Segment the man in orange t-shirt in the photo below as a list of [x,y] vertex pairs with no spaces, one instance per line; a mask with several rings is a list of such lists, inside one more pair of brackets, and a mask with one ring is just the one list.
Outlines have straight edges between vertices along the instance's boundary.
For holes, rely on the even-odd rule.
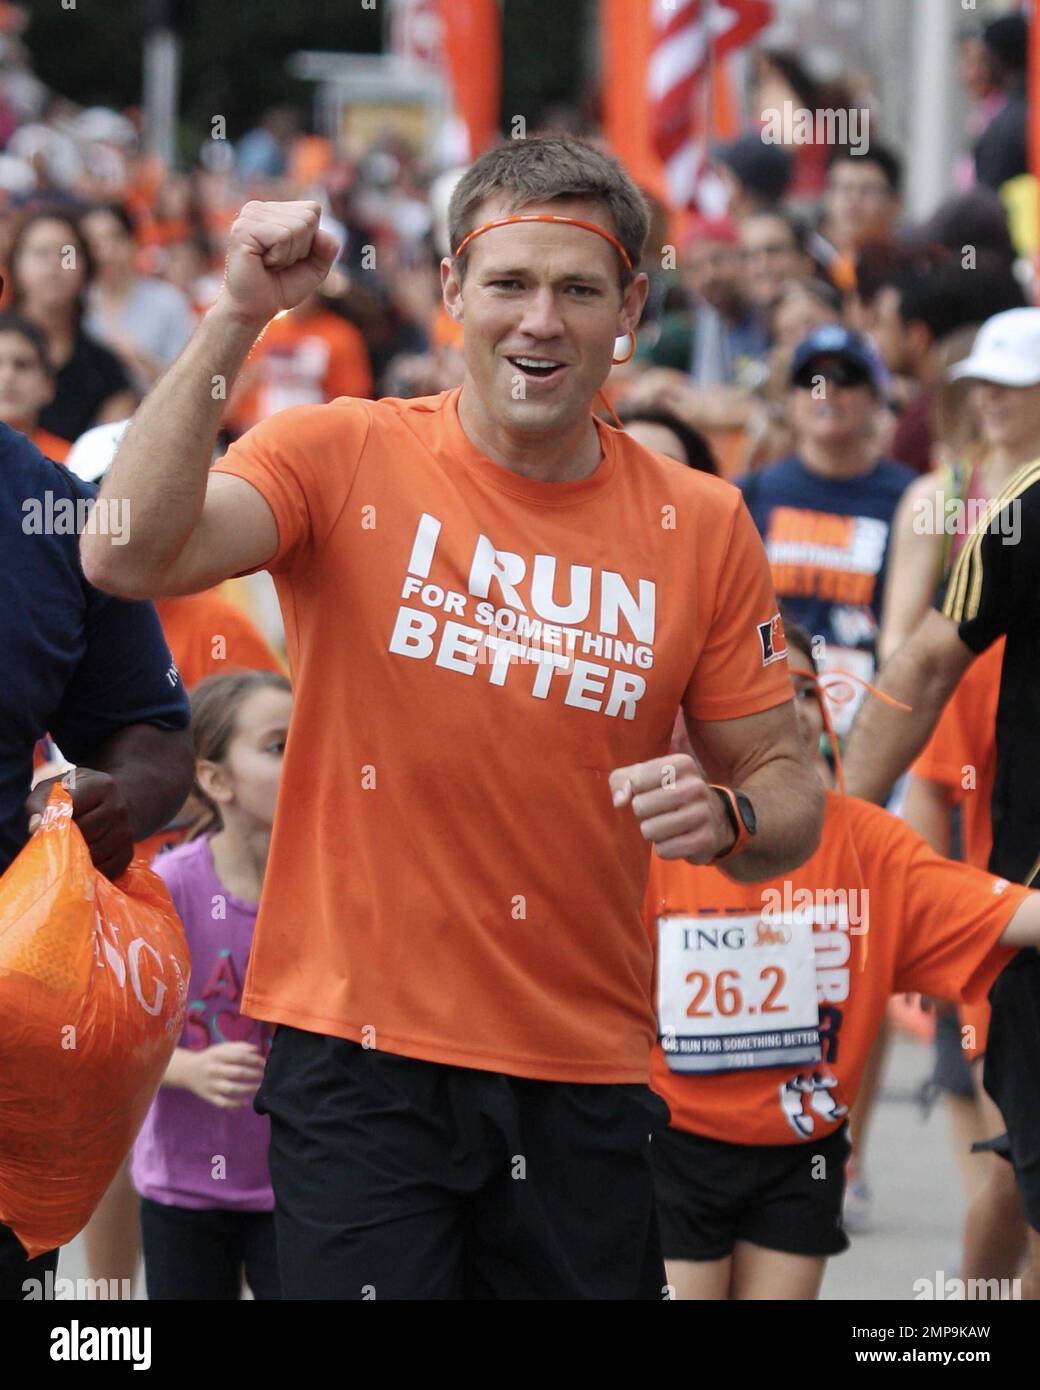
[[[276,577],[296,703],[243,1009],[278,1026],[256,1107],[270,1115],[281,1283],[286,1297],[662,1297],[663,1277],[647,1148],[665,1112],[647,1086],[653,1023],[650,947],[639,917],[650,849],[707,863],[727,855],[727,871],[746,879],[777,873],[812,852],[823,800],[798,739],[786,676],[784,637],[760,540],[735,488],[652,453],[593,417],[591,406],[609,371],[615,341],[639,321],[648,281],[635,271],[649,225],[644,201],[616,160],[565,136],[512,143],[481,156],[456,187],[451,216],[455,253],[441,264],[445,306],[466,323],[464,386],[420,400],[344,400],[286,411],[257,425],[205,476],[220,407],[207,401],[214,372],[231,381],[265,321],[313,292],[335,254],[313,203],[248,204],[232,230],[224,289],[183,356],[142,405],[105,484],[109,495],[131,497],[135,524],[126,546],[84,544],[83,565],[104,585],[134,592],[186,592],[264,566]],[[740,787],[711,786],[692,758],[665,757],[680,704],[704,765]]]
[[[659,1042],[651,1060],[652,1085],[670,1106],[671,1126],[652,1146],[667,1276],[680,1298],[815,1298],[828,1256],[848,1247],[841,1225],[848,1115],[890,995],[908,989],[950,999],[981,1000],[1015,948],[1040,941],[1040,894],[937,854],[899,819],[864,801],[829,792],[819,850],[788,876],[763,883],[737,884],[710,867],[652,859],[643,917],[656,953]],[[812,664],[807,633],[804,642],[791,630],[792,678],[800,697],[812,679],[794,672]],[[816,746],[821,722],[804,719],[806,744]]]

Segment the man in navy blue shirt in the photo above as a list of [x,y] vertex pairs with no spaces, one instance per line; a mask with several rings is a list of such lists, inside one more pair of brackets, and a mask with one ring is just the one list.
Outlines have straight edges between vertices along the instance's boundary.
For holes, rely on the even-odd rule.
[[[66,759],[78,766],[72,791],[74,819],[85,837],[95,866],[114,879],[130,862],[134,843],[159,829],[180,808],[191,785],[193,763],[187,730],[188,702],[151,604],[114,599],[89,585],[80,571],[77,533],[84,525],[107,525],[115,538],[130,518],[88,512],[96,489],[44,457],[25,437],[0,422],[0,873],[4,872],[28,838],[30,817],[43,810],[51,783],[42,783],[30,794],[35,742],[49,733]],[[30,1260],[8,1227],[0,1225],[0,1299],[22,1299],[24,1281],[56,1268],[57,1251]]]
[[[740,481],[746,502],[765,543],[776,590],[786,616],[809,631],[818,642],[816,653],[822,671],[843,668],[867,681],[874,675],[876,646],[892,519],[901,495],[916,476],[909,467],[882,456],[877,441],[885,382],[883,365],[866,340],[840,325],[825,325],[813,331],[796,349],[791,364],[791,416],[797,440],[797,452]],[[836,731],[845,734],[863,692],[833,712]]]

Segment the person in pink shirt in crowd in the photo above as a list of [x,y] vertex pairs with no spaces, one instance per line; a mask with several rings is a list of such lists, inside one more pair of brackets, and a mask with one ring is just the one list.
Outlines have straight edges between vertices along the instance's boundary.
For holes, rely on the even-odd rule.
[[139,1195],[148,1299],[238,1300],[244,1277],[256,1300],[280,1299],[273,1216],[274,1199],[268,1174],[269,1120],[254,1112],[251,1102],[263,1075],[272,1029],[239,1013],[239,1007],[264,875],[292,703],[289,680],[278,673],[254,671],[210,677],[192,695],[192,732],[196,756],[196,793],[208,810],[195,838],[157,858],[153,866],[165,882],[183,922],[192,958],[191,994],[183,1034],[133,1149],[131,1176]]

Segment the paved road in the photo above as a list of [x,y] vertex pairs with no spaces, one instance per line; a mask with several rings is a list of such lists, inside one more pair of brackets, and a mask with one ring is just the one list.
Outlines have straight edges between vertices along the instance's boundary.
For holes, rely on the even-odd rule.
[[951,1279],[958,1277],[960,1234],[964,1211],[963,1188],[949,1136],[948,1120],[940,1103],[924,1121],[915,1095],[931,1069],[931,1049],[896,1033],[891,1051],[867,1156],[868,1178],[874,1194],[874,1221],[870,1233],[852,1237],[852,1246],[846,1253],[830,1261],[821,1296],[831,1300],[875,1299],[913,1300],[915,1280],[926,1277],[933,1280],[940,1269]]
[[[925,1123],[912,1097],[930,1068],[929,1048],[898,1035],[892,1047],[868,1157],[870,1179],[875,1195],[875,1225],[871,1233],[854,1238],[851,1250],[830,1262],[822,1297],[831,1300],[885,1299],[913,1300],[915,1280],[942,1270],[949,1278],[956,1278],[963,1204],[960,1181],[948,1136],[946,1117],[939,1107]],[[81,1240],[76,1241],[63,1252],[58,1276],[86,1277]]]

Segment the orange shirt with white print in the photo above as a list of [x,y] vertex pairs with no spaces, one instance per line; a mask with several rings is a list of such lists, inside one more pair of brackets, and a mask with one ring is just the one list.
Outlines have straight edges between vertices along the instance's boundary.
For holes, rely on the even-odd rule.
[[[952,801],[960,806],[964,862],[986,869],[992,847],[991,805],[996,768],[996,721],[1005,642],[1002,636],[970,665],[947,703],[929,741],[910,771],[949,790]],[[970,1060],[985,1051],[991,1009],[987,1000],[961,1009],[965,1053]]]
[[250,354],[242,373],[246,390],[233,396],[228,413],[237,429],[244,431],[272,414],[295,405],[327,402],[342,396],[370,397],[374,383],[367,346],[359,329],[336,313],[323,309],[305,316],[289,311],[273,319]]
[[639,917],[650,849],[630,808],[613,808],[607,778],[614,768],[665,754],[678,705],[700,721],[747,716],[790,699],[785,661],[764,659],[776,606],[762,545],[736,488],[652,453],[601,421],[597,425],[603,456],[593,475],[560,484],[524,478],[482,455],[461,429],[457,390],[414,400],[344,401],[286,411],[237,441],[216,468],[245,478],[267,498],[277,520],[280,546],[270,563],[283,611],[295,702],[264,890],[243,1001],[251,1017],[354,1040],[416,1058],[547,1080],[645,1083],[654,1033],[650,947]]
[[[670,1106],[673,1127],[742,1146],[790,1144],[824,1137],[842,1124],[857,1095],[861,1075],[891,994],[910,990],[948,999],[981,999],[1014,952],[996,943],[1028,891],[973,867],[941,858],[903,822],[871,804],[828,791],[821,843],[809,860],[786,877],[755,884],[735,884],[717,869],[652,858],[643,919],[656,953],[656,999],[671,995],[671,1023],[653,1050],[651,1084]],[[815,989],[820,1059],[809,1058],[808,991]],[[788,923],[801,915],[811,974],[800,971],[796,950],[801,934]],[[673,1069],[695,1047],[706,1070],[684,1072]],[[802,1054],[798,1061],[756,1065],[782,1052]]]

